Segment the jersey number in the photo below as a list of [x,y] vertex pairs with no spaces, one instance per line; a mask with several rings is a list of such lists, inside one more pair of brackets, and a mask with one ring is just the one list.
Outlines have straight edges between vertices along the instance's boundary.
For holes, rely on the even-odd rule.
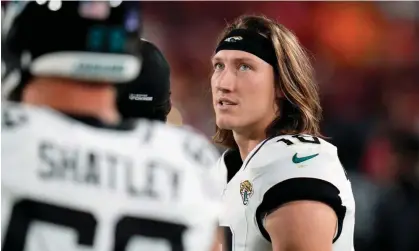
[[[310,137],[313,139],[307,139],[303,136],[299,135],[294,135],[293,138],[297,138],[301,143],[305,143],[320,144],[320,142],[318,138],[313,136]],[[287,139],[282,138],[277,141],[278,142],[282,142],[289,146],[294,144],[293,142]]]
[[[77,244],[89,247],[93,247],[97,225],[97,221],[91,213],[57,206],[31,200],[22,200],[14,205],[6,235],[2,247],[2,251],[24,251],[25,242],[31,222],[37,220],[71,228],[77,231]],[[125,251],[131,238],[135,236],[141,236],[158,239],[162,239],[168,241],[171,247],[171,251],[184,251],[182,239],[187,227],[183,225],[135,217],[125,216],[117,222],[114,234],[114,245],[111,250],[114,251]]]

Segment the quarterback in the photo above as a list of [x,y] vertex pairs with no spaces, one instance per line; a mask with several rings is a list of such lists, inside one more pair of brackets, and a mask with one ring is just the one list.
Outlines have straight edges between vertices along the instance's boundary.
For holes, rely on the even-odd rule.
[[211,82],[214,109],[216,116],[216,131],[214,141],[228,148],[219,160],[218,167],[228,178],[222,197],[224,206],[220,219],[220,225],[225,230],[226,240],[223,250],[246,251],[353,251],[355,205],[351,185],[337,155],[336,147],[322,139],[319,127],[321,108],[318,93],[309,59],[295,36],[284,26],[268,18],[259,16],[242,16],[224,30],[212,57],[213,71]]

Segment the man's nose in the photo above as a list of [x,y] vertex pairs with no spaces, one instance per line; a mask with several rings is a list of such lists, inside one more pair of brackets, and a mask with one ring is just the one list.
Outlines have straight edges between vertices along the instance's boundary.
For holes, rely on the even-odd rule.
[[225,92],[231,92],[235,90],[236,86],[236,77],[234,73],[227,69],[225,69],[221,74],[217,82],[217,84],[216,86],[218,91]]

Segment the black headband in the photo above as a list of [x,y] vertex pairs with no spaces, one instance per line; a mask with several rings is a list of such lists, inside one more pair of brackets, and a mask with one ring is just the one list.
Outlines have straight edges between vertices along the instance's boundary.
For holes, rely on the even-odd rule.
[[266,38],[258,33],[247,29],[234,29],[225,36],[218,45],[215,51],[215,53],[221,50],[239,50],[247,52],[252,54],[258,57],[271,65],[275,69],[277,69],[277,59],[276,55],[275,50],[270,39]]

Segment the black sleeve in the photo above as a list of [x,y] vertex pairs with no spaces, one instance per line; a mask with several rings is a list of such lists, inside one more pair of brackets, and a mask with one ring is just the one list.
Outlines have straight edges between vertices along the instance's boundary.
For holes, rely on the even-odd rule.
[[260,230],[263,236],[269,241],[271,241],[269,235],[263,226],[263,222],[262,221],[265,216],[284,204],[292,201],[303,200],[319,201],[328,205],[335,211],[338,219],[338,230],[336,236],[333,240],[334,243],[341,234],[343,222],[346,212],[346,207],[342,205],[342,201],[339,195],[340,191],[332,184],[323,180],[312,178],[294,178],[279,183],[268,190],[265,194],[262,202],[256,211],[256,219]]

